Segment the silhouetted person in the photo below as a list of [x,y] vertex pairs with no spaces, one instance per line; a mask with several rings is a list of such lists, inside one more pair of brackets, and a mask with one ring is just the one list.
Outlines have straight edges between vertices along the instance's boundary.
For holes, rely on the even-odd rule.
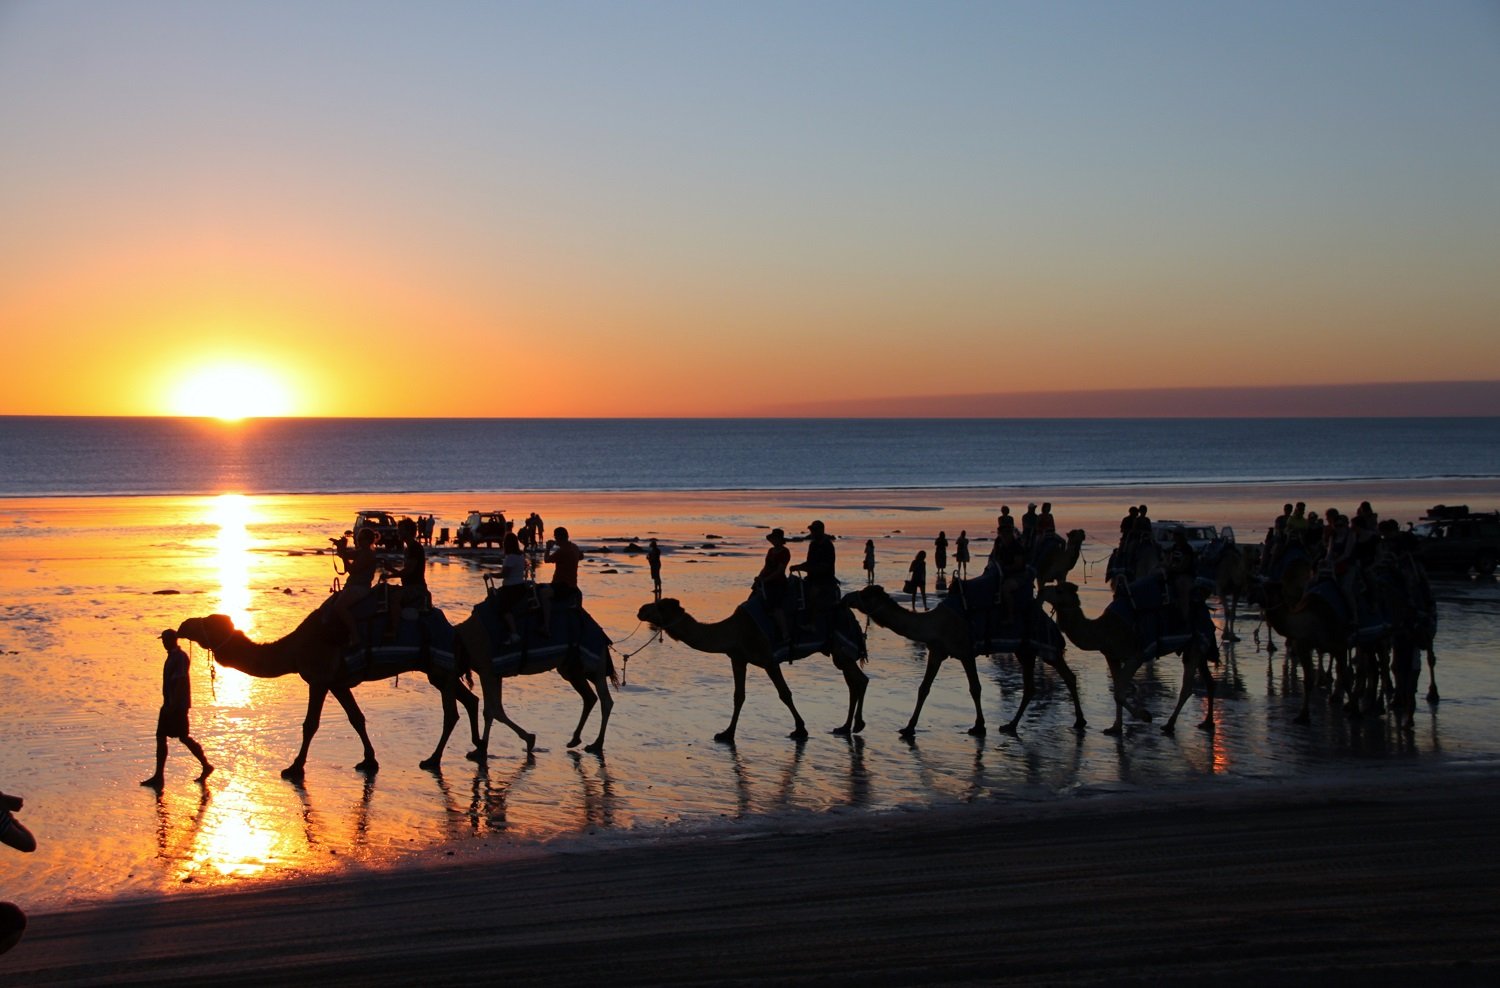
[[376,532],[370,528],[361,528],[356,537],[356,548],[347,561],[347,571],[343,585],[334,604],[334,609],[345,626],[347,633],[347,644],[352,647],[359,644],[359,635],[353,612],[355,606],[372,592],[375,576],[379,568],[379,561],[375,550]]
[[1196,578],[1196,553],[1187,539],[1185,530],[1179,527],[1172,532],[1173,543],[1164,562],[1164,570],[1169,580],[1173,595],[1179,604],[1185,624],[1191,625],[1191,597]]
[[762,569],[754,579],[753,586],[762,596],[768,611],[771,615],[781,639],[785,640],[788,636],[788,625],[786,613],[786,602],[788,583],[787,570],[791,559],[783,530],[779,527],[771,530],[765,538],[771,544],[766,553]]
[[875,581],[875,568],[876,564],[875,553],[875,547],[872,539],[867,539],[865,546],[864,553],[863,568],[865,572],[867,580],[867,585],[874,585]]
[[518,640],[517,612],[524,606],[527,589],[526,577],[527,563],[519,540],[515,533],[510,533],[505,536],[501,569],[501,586],[497,593],[499,608],[509,630],[505,644],[511,644]]
[[1001,513],[997,518],[997,538],[1000,529],[1011,528],[1014,532],[1015,522],[1008,505],[1002,505],[1001,509]]
[[167,654],[163,667],[163,701],[159,712],[156,730],[155,773],[140,784],[160,790],[164,784],[164,770],[167,757],[167,738],[177,738],[198,760],[202,769],[196,781],[203,783],[214,770],[214,766],[208,761],[202,746],[190,736],[188,722],[191,697],[188,655],[179,647],[177,633],[170,629],[161,632],[160,639]]
[[659,600],[662,592],[661,571],[661,552],[656,539],[651,538],[646,556],[653,587],[653,592],[655,599]]
[[1136,526],[1135,524],[1139,509],[1133,505],[1128,508],[1128,514],[1121,519],[1119,527],[1120,537],[1119,548],[1125,548],[1127,544],[1133,540]]
[[965,529],[961,531],[955,542],[955,563],[960,578],[967,579],[967,566],[970,559],[969,541]]
[[[24,853],[35,852],[36,842],[30,830],[14,818],[13,813],[21,811],[24,804],[21,797],[0,792],[0,842]],[[0,902],[0,955],[16,945],[23,934],[27,924],[25,913],[12,902]]]
[[560,526],[554,529],[554,539],[548,542],[543,562],[552,563],[554,567],[550,598],[544,596],[543,630],[545,635],[550,633],[551,606],[559,605],[570,607],[580,606],[582,599],[578,581],[578,571],[582,556],[581,550],[570,541],[568,529]]
[[922,605],[925,611],[928,607],[926,593],[926,550],[919,550],[909,566],[909,575],[906,585],[907,591],[911,596],[914,608],[918,595],[921,595]]
[[390,576],[400,581],[400,593],[392,600],[388,599],[388,616],[387,637],[392,639],[396,636],[403,609],[412,608],[420,613],[428,607],[428,589],[425,578],[425,551],[418,536],[418,526],[411,518],[402,518],[398,524],[398,530],[403,546],[403,559],[399,567],[389,571]]
[[1037,504],[1033,502],[1028,504],[1027,509],[1021,520],[1021,542],[1023,547],[1028,554],[1034,549],[1037,535],[1038,516],[1036,512]]
[[935,571],[940,574],[946,570],[947,564],[947,551],[949,543],[944,530],[940,530],[935,542],[934,561]]
[[803,572],[808,610],[819,610],[833,605],[838,599],[838,583],[836,575],[836,553],[832,538],[827,535],[824,523],[820,520],[815,520],[808,525],[809,537],[807,555],[804,562],[791,567],[792,572]]

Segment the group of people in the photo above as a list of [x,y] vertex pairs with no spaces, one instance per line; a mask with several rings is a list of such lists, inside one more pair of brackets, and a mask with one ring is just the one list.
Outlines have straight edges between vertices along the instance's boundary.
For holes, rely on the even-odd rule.
[[[786,535],[782,528],[773,528],[765,537],[770,544],[762,568],[753,581],[753,586],[761,595],[782,641],[790,637],[789,612],[803,609],[820,610],[831,606],[839,601],[839,586],[836,575],[836,552],[832,538],[821,520],[814,520],[808,526],[808,541],[806,557],[802,563],[792,565]],[[790,573],[801,573],[804,601],[788,601]]]
[[1267,532],[1262,554],[1262,572],[1267,575],[1279,575],[1293,551],[1303,553],[1317,574],[1336,583],[1352,618],[1359,613],[1361,603],[1374,605],[1374,572],[1382,559],[1420,569],[1410,538],[1395,520],[1381,521],[1369,501],[1362,501],[1351,518],[1330,506],[1321,515],[1300,502],[1286,504]]

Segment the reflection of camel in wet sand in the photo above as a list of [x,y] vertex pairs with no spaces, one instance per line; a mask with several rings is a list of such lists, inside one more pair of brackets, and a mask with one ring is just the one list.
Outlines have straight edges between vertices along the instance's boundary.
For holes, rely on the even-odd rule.
[[[901,735],[909,737],[914,734],[920,714],[938,670],[948,656],[956,657],[965,671],[976,712],[976,722],[967,733],[982,737],[986,730],[980,699],[980,685],[971,633],[964,615],[955,608],[943,606],[924,612],[911,611],[901,606],[879,585],[871,585],[845,595],[844,603],[866,614],[877,624],[903,637],[928,646],[928,660],[913,712]],[[999,730],[1012,735],[1035,691],[1035,652],[1019,658],[1023,675],[1023,696],[1014,717]],[[1059,651],[1056,661],[1048,660],[1068,687],[1075,709],[1077,728],[1086,726],[1078,695],[1076,677]]]
[[[1122,710],[1128,706],[1134,716],[1150,721],[1150,714],[1136,705],[1131,705],[1130,695],[1134,673],[1150,658],[1143,657],[1136,630],[1126,621],[1109,612],[1092,619],[1084,615],[1076,585],[1064,581],[1056,586],[1043,588],[1038,593],[1039,599],[1055,608],[1058,623],[1067,638],[1076,648],[1103,653],[1112,677],[1116,704],[1116,719],[1105,734],[1119,734],[1122,729]],[[1194,635],[1182,653],[1183,670],[1181,687],[1174,710],[1162,728],[1164,734],[1173,734],[1178,716],[1192,691],[1195,673],[1201,673],[1205,680],[1208,709],[1205,719],[1197,726],[1205,730],[1213,728],[1214,682],[1198,639]]]
[[[351,675],[341,661],[342,626],[330,631],[315,610],[284,638],[268,643],[256,643],[234,627],[232,619],[222,613],[183,621],[177,635],[207,648],[220,664],[259,678],[277,678],[295,673],[308,684],[308,704],[303,726],[301,747],[295,759],[280,775],[299,780],[303,775],[311,741],[318,729],[323,706],[330,692],[343,707],[364,748],[363,759],[354,768],[374,773],[379,767],[366,727],[365,718],[352,693],[352,687],[371,679],[388,678],[404,672],[422,672],[440,689],[442,676],[418,648],[402,649],[381,648],[383,655],[400,654],[400,661],[387,661]],[[477,697],[460,685],[455,695],[468,712],[475,745],[480,742],[477,724]]]
[[1066,542],[1061,544],[1049,540],[1047,547],[1039,554],[1035,565],[1037,585],[1062,581],[1077,563],[1085,537],[1084,530],[1076,529],[1068,532]]
[[[601,720],[598,736],[584,750],[595,754],[602,752],[613,703],[608,682],[618,680],[607,647],[601,661],[590,663],[581,658],[577,645],[563,640],[531,642],[524,662],[519,661],[501,676],[494,668],[506,650],[487,633],[483,620],[476,613],[454,627],[458,667],[473,669],[479,677],[484,704],[484,728],[468,758],[478,761],[486,757],[492,724],[497,720],[509,727],[526,745],[527,752],[534,750],[536,737],[507,716],[503,707],[502,680],[515,675],[531,675],[554,670],[575,689],[583,702],[581,716],[567,745],[570,749],[581,744],[581,733],[596,703],[600,706]],[[463,688],[454,675],[437,681],[444,696],[444,727],[432,755],[421,763],[422,768],[436,768],[458,717],[452,700],[455,692]],[[591,624],[580,606],[577,610],[579,625]],[[514,654],[520,647],[513,644],[508,651]]]
[[[793,715],[795,727],[788,737],[801,740],[808,736],[805,722],[795,707],[790,689],[774,656],[772,645],[743,604],[727,618],[713,623],[700,622],[687,613],[677,599],[664,598],[639,607],[638,619],[660,629],[674,639],[697,651],[729,655],[734,678],[734,702],[732,719],[727,728],[714,736],[716,741],[733,742],[744,698],[747,667],[751,665],[764,669],[782,701]],[[840,735],[849,735],[863,730],[862,706],[868,680],[857,657],[835,646],[829,654],[844,677],[849,691],[849,703],[846,721],[831,732]]]

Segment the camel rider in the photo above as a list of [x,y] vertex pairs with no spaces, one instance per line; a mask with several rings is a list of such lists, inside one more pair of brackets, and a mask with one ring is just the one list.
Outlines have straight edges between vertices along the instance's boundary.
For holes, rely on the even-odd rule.
[[790,567],[792,572],[803,572],[806,606],[809,611],[823,610],[836,604],[839,596],[836,572],[836,554],[832,539],[826,532],[824,524],[821,520],[815,520],[808,525],[809,541],[805,562]]
[[418,537],[418,526],[412,518],[404,517],[398,523],[398,532],[403,544],[403,558],[400,567],[388,569],[388,577],[400,579],[401,591],[395,606],[389,607],[387,638],[395,638],[402,610],[406,608],[413,608],[419,613],[429,608],[429,596],[425,576],[425,551]]
[[543,635],[549,635],[551,628],[551,609],[555,605],[566,607],[580,607],[582,602],[578,579],[579,564],[582,558],[582,552],[575,543],[571,542],[567,528],[560,526],[554,529],[554,539],[547,542],[543,561],[554,565],[550,595],[543,595]]
[[1138,507],[1131,505],[1126,516],[1121,519],[1119,527],[1120,538],[1119,549],[1126,549],[1127,544],[1133,537],[1135,530],[1135,523],[1138,513]]
[[1021,542],[1028,556],[1034,549],[1038,533],[1038,523],[1037,506],[1036,502],[1030,502],[1021,520]]
[[1025,551],[1013,527],[1002,528],[991,556],[989,566],[996,570],[998,581],[996,603],[1008,620],[1014,615],[1016,594],[1027,579],[1027,560]]
[[1015,522],[1008,505],[1002,505],[1001,509],[1001,513],[997,518],[997,540],[1000,529],[1010,528],[1014,533]]
[[1336,514],[1330,532],[1324,566],[1328,568],[1338,585],[1349,612],[1349,625],[1357,627],[1358,619],[1357,597],[1355,588],[1360,577],[1355,536],[1346,515]]
[[788,639],[788,622],[786,614],[787,568],[790,561],[790,552],[787,548],[783,528],[773,528],[765,538],[771,545],[767,551],[763,568],[753,581],[753,586],[761,595],[782,640]]
[[1191,601],[1193,588],[1196,580],[1196,553],[1187,538],[1185,530],[1178,526],[1172,533],[1173,542],[1164,564],[1164,568],[1171,594],[1179,604],[1185,623],[1191,626]]
[[335,599],[334,608],[346,628],[348,646],[353,647],[361,643],[353,612],[354,607],[372,592],[375,576],[379,568],[379,561],[375,551],[376,533],[372,528],[360,528],[355,538],[356,548],[347,563],[347,574],[342,588]]

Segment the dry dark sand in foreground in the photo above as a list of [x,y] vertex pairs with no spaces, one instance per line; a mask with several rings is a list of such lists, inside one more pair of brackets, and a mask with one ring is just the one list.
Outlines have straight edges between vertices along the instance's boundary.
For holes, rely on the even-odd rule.
[[1378,775],[1382,786],[1270,787],[1096,799],[1023,808],[990,803],[930,812],[840,820],[782,835],[678,840],[610,851],[553,854],[541,859],[399,872],[229,894],[192,895],[33,917],[28,937],[0,963],[4,984],[639,984],[836,982],[865,984],[1150,982],[1499,984],[1500,779],[1440,773],[1435,780],[1395,767]]

